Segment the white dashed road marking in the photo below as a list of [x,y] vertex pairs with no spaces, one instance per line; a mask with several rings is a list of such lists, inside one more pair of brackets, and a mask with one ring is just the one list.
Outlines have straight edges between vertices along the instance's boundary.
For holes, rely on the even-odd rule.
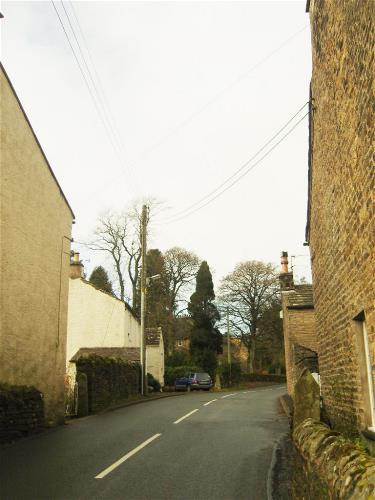
[[101,479],[108,475],[111,472],[120,465],[146,446],[150,443],[162,435],[158,433],[148,439],[128,453],[115,462],[110,466],[96,476],[95,475],[95,479]]
[[188,417],[198,411],[198,409],[194,409],[194,410],[190,412],[174,422],[173,423],[173,424],[177,424],[180,423],[180,422]]
[[213,399],[213,400],[207,402],[202,406],[207,406],[215,401],[217,401],[217,399]]
[[225,398],[235,395],[235,393],[231,393],[233,394],[230,394],[222,396],[222,399]]

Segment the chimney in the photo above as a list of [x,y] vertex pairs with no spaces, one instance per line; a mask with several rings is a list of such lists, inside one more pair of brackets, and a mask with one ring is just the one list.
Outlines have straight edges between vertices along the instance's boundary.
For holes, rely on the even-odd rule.
[[284,251],[283,251],[281,255],[281,272],[279,276],[280,283],[280,287],[281,291],[285,291],[292,290],[294,289],[293,272],[289,272],[288,267],[288,252]]
[[72,252],[72,259],[70,265],[70,278],[74,279],[83,277],[83,265],[79,258],[80,256],[79,252]]

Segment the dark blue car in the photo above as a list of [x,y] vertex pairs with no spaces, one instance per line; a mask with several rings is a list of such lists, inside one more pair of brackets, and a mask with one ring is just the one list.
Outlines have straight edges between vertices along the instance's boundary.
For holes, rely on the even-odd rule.
[[175,379],[175,391],[183,390],[187,391],[198,390],[204,390],[208,391],[213,385],[212,380],[209,374],[203,372],[201,373],[196,372],[192,373],[189,373],[182,377]]

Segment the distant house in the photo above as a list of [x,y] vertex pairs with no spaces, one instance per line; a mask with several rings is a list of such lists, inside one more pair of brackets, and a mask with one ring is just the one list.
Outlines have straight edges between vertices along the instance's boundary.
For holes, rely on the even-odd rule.
[[[90,351],[98,355],[111,354],[112,358],[114,353],[122,352],[122,357],[129,355],[129,361],[140,360],[141,327],[140,322],[129,305],[109,293],[97,289],[89,282],[83,278],[83,265],[79,258],[79,254],[76,252],[71,263],[71,276],[69,286],[69,301],[67,347],[67,382],[70,387],[74,386],[77,356]],[[164,380],[164,349],[161,328],[151,333],[146,333],[146,368],[163,386]]]
[[[248,351],[246,347],[243,343],[240,338],[230,337],[230,350],[231,362],[239,364],[243,372],[248,372]],[[223,353],[219,357],[223,360],[227,360],[228,356],[228,346],[227,335],[223,335],[223,344],[222,342]]]
[[189,316],[182,317],[176,318],[175,324],[174,335],[174,350],[178,352],[189,352],[190,342],[190,336],[193,324],[193,322]]
[[308,4],[312,37],[312,65],[310,131],[308,218],[306,232],[306,241],[310,246],[322,397],[329,421],[335,429],[349,433],[361,431],[375,441],[375,190],[374,137],[374,2],[370,0],[355,2],[324,2],[311,0]]
[[293,272],[288,271],[288,256],[287,252],[283,252],[282,257],[282,271],[279,277],[280,281],[283,326],[286,366],[287,386],[288,392],[292,397],[294,393],[294,387],[303,368],[308,368],[311,373],[319,374],[317,350],[318,352],[312,285],[305,284],[299,285],[294,285]]
[[54,174],[8,76],[1,64],[0,68],[1,96],[1,177],[0,183],[1,207],[0,213],[1,233],[0,256],[1,260],[0,275],[1,286],[0,303],[0,382],[18,386],[34,386],[43,396],[46,423],[51,426],[64,420],[64,380],[65,366],[71,229],[74,215]]

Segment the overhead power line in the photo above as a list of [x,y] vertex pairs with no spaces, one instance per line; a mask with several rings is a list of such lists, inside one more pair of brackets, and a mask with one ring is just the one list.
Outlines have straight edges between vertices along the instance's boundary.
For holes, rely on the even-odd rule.
[[[61,3],[80,54],[82,60],[86,69],[86,74],[80,62],[76,51],[73,46],[71,39],[55,4],[54,0],[50,0],[52,4],[76,62],[97,112],[99,118],[105,130],[107,136],[122,169],[126,168],[124,173],[129,173],[134,181],[132,173],[127,166],[125,161],[121,156],[121,145],[119,145],[118,140],[115,133],[114,133],[112,124],[99,93],[93,77],[72,24],[68,13],[65,8],[64,4],[61,0]],[[91,82],[92,87],[90,86],[89,79]]]
[[[236,179],[210,199],[196,208],[189,211],[185,214],[178,217],[173,218],[164,222],[167,224],[173,223],[181,220],[195,213],[210,204],[232,187],[236,184],[251,171],[264,159],[282,142],[287,138],[290,134],[304,119],[309,113],[309,111],[303,115],[276,143],[263,155],[253,164],[238,177]],[[243,167],[248,166],[251,160],[249,160],[243,164],[243,165],[237,172],[243,169]],[[230,179],[227,179],[226,183]]]
[[[122,143],[120,134],[116,125],[116,120],[115,120],[105,92],[98,72],[85,35],[80,22],[77,14],[75,10],[73,2],[69,0],[70,7],[81,37],[83,42],[90,61],[92,67],[94,71],[99,90],[98,94],[105,108],[108,115],[108,121],[112,123],[114,134],[117,138],[118,145],[125,155],[127,154],[126,149],[123,143]],[[129,163],[128,161],[128,166],[130,166]]]
[[217,192],[240,173],[243,170],[263,151],[282,133],[287,127],[300,113],[309,103],[308,100],[304,105],[300,107],[297,111],[265,144],[252,156],[230,176],[221,183],[215,189],[198,200],[191,205],[180,211],[176,213],[174,217],[178,217],[194,208],[195,206],[199,205],[203,202],[208,198],[213,195]]
[[[282,42],[256,63],[252,65],[231,82],[223,88],[197,110],[189,115],[179,123],[177,124],[158,141],[148,147],[141,152],[141,157],[150,153],[162,145],[191,122],[194,118],[198,116],[220,99],[225,93],[229,91],[267,61],[280,51],[301,33],[307,29],[308,25],[305,25]],[[113,177],[101,187],[90,194],[90,197],[106,189],[123,174],[113,176]],[[138,162],[131,162],[130,165],[134,166]]]

